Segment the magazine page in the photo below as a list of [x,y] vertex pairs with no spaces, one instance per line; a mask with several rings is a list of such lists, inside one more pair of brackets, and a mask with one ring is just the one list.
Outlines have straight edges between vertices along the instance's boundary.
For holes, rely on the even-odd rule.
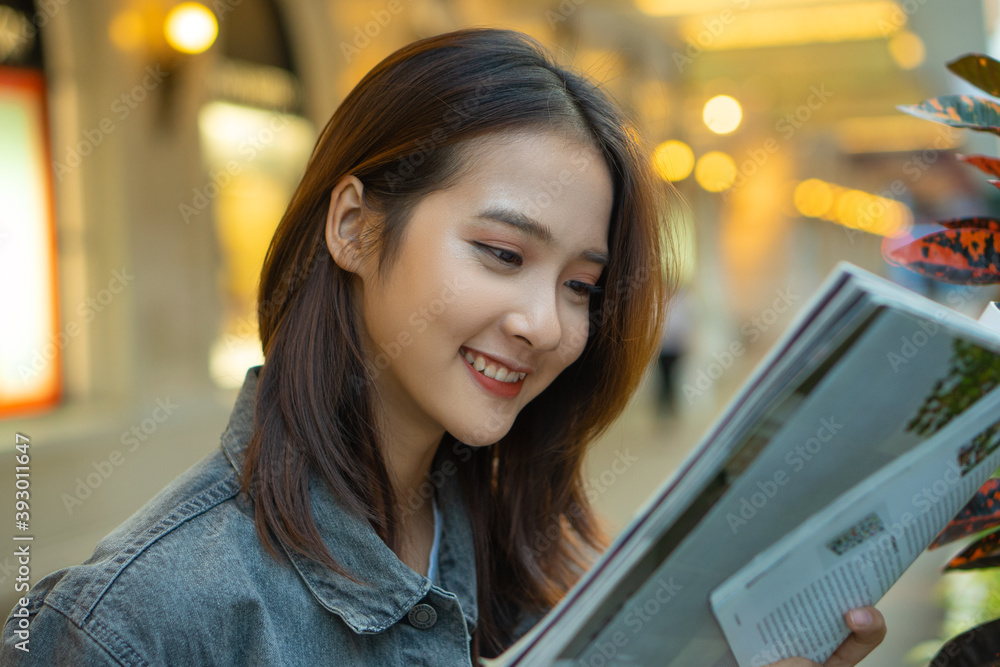
[[[548,615],[497,660],[484,660],[484,664],[498,667],[515,664],[530,650],[532,663],[550,664],[566,642],[579,631],[586,618],[580,618],[582,610],[588,609],[617,588],[619,580],[631,571],[635,563],[645,552],[656,523],[667,521],[687,507],[718,470],[719,449],[734,438],[724,434],[736,422],[748,420],[736,416],[751,410],[759,411],[775,391],[766,389],[768,383],[774,385],[778,370],[809,354],[807,347],[816,345],[816,338],[825,339],[834,331],[851,328],[851,320],[844,315],[857,309],[861,294],[850,288],[851,275],[844,265],[843,270],[831,274],[794,320],[779,343],[775,345],[699,444],[674,474],[636,513],[630,524],[623,529],[602,557]],[[543,636],[545,640],[540,647],[536,646]]]
[[761,667],[787,657],[804,656],[822,664],[851,632],[842,618],[848,610],[876,603],[1000,465],[1000,390],[995,389],[961,417],[954,420],[917,449],[889,465],[844,495],[745,566],[711,593],[711,605],[740,667]]
[[904,290],[854,268],[843,267],[813,299],[678,473],[655,494],[602,558],[542,622],[493,664],[591,664],[736,665],[708,602],[709,593],[749,561],[854,486],[925,441],[928,434],[913,420],[927,401],[945,401],[947,412],[932,417],[946,424],[985,394],[986,387],[975,372],[963,380],[975,388],[962,404],[947,400],[948,378],[962,372],[959,361],[970,353],[989,367],[999,362],[997,336],[926,299],[898,297]]

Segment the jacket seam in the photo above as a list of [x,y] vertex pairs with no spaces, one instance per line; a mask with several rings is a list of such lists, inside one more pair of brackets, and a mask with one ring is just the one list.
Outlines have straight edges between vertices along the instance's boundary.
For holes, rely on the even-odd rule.
[[[78,622],[68,613],[47,598],[42,604],[63,616],[96,646],[105,652],[115,663],[124,667],[138,666],[143,667],[149,665],[129,643],[104,623],[95,618],[91,618],[85,623]],[[64,600],[63,596],[57,595],[55,601],[60,602]]]
[[237,495],[239,489],[235,484],[235,474],[231,474],[199,494],[185,501],[117,552],[110,563],[94,579],[93,584],[86,588],[78,598],[82,600],[91,600],[83,610],[82,623],[90,617],[97,605],[117,578],[139,555],[158,540],[189,520],[213,508]]

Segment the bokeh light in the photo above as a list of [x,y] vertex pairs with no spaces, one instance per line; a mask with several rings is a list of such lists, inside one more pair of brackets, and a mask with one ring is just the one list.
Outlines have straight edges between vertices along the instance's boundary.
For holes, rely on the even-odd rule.
[[742,109],[738,101],[729,95],[719,95],[708,100],[703,109],[703,121],[710,130],[718,134],[728,134],[732,132],[740,125],[742,118]]
[[138,48],[147,41],[145,22],[141,14],[134,10],[126,10],[116,14],[109,25],[108,34],[110,41],[119,49],[125,51],[131,51]]
[[693,170],[695,161],[692,149],[686,143],[676,140],[670,140],[661,143],[655,148],[653,159],[655,168],[662,179],[668,181],[680,181],[688,177]]
[[797,184],[793,192],[793,202],[796,209],[803,216],[827,220],[851,228],[886,237],[898,237],[909,233],[913,225],[913,215],[908,206],[896,200],[825,182],[819,179],[808,179]]
[[923,41],[917,34],[907,31],[900,31],[889,39],[888,48],[892,58],[901,69],[908,70],[913,69],[923,64],[926,54],[926,49]]
[[194,54],[205,52],[214,42],[218,33],[218,24],[213,12],[203,5],[195,2],[186,2],[177,6],[167,15],[164,32],[168,43],[175,49],[183,53]]
[[731,157],[725,153],[717,151],[713,151],[702,156],[697,162],[695,169],[695,177],[700,186],[710,192],[720,192],[730,187],[736,178],[737,170],[735,163]]

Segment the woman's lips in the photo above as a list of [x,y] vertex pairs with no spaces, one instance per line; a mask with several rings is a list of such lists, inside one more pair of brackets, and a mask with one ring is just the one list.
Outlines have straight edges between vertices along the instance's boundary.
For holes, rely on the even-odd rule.
[[504,398],[512,398],[517,396],[520,392],[524,382],[524,378],[514,382],[505,382],[490,378],[475,369],[467,360],[460,349],[459,355],[463,363],[479,385],[494,395]]

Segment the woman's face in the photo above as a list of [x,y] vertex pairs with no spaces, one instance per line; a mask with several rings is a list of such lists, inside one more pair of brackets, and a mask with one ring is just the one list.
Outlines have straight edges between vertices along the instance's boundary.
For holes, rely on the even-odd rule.
[[469,169],[456,186],[427,195],[415,208],[403,237],[402,245],[384,286],[371,279],[374,269],[367,270],[361,286],[363,314],[371,362],[389,419],[406,433],[436,441],[446,429],[460,441],[473,446],[491,445],[508,432],[517,414],[581,354],[588,337],[589,288],[599,280],[608,250],[607,242],[613,195],[611,176],[599,151],[554,131],[492,135],[468,147]]

